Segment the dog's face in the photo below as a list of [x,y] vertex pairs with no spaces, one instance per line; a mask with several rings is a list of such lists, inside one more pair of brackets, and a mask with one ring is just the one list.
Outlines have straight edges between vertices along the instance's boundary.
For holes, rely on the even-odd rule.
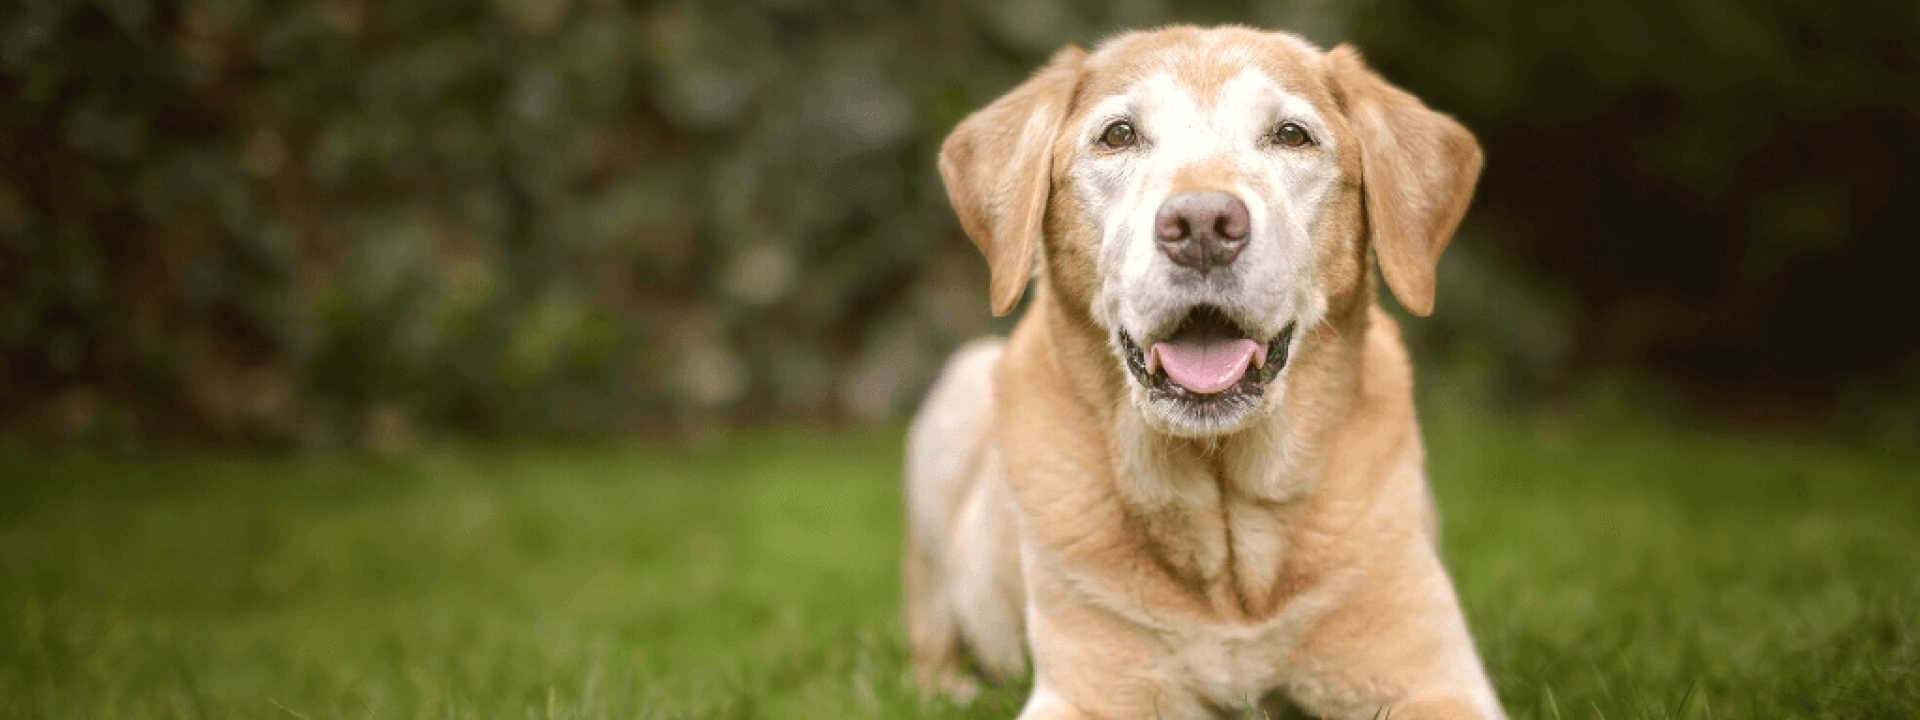
[[1358,152],[1316,68],[1317,54],[1297,41],[1281,35],[1199,35],[1133,35],[1105,47],[1085,63],[1083,91],[1067,117],[1055,153],[1064,168],[1066,196],[1053,200],[1073,218],[1058,239],[1093,248],[1097,280],[1088,304],[1091,317],[1109,333],[1115,356],[1132,380],[1131,397],[1153,426],[1176,435],[1230,432],[1284,393],[1287,362],[1303,335],[1326,315],[1328,293],[1357,282]]
[[1464,129],[1378,79],[1346,48],[1324,54],[1290,35],[1245,30],[1175,28],[1117,38],[1088,55],[1069,48],[1026,84],[961,124],[944,146],[940,165],[960,217],[993,266],[995,310],[1004,313],[1019,299],[1036,241],[1045,248],[1046,272],[1061,301],[1081,307],[1109,338],[1116,367],[1127,376],[1132,404],[1156,430],[1183,437],[1231,434],[1279,403],[1287,387],[1289,361],[1310,346],[1331,306],[1367,288],[1367,250],[1377,250],[1390,287],[1409,309],[1424,315],[1432,303],[1433,266],[1466,205],[1479,164],[1479,149]]

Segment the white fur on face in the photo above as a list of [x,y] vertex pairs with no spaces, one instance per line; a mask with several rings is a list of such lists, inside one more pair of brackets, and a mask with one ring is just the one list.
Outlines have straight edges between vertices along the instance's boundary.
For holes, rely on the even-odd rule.
[[[1317,286],[1317,238],[1341,182],[1333,133],[1313,104],[1249,66],[1203,98],[1164,71],[1146,75],[1121,94],[1096,100],[1076,131],[1081,148],[1068,173],[1076,195],[1100,226],[1099,283],[1091,309],[1093,318],[1111,333],[1124,332],[1144,349],[1166,336],[1195,305],[1221,307],[1260,342],[1273,341],[1291,323],[1297,323],[1293,349],[1324,316],[1327,306],[1325,289]],[[1202,163],[1230,170],[1217,179],[1199,178],[1200,186],[1234,193],[1249,209],[1250,241],[1231,265],[1203,274],[1174,264],[1161,250],[1154,235],[1154,218],[1183,169]],[[1187,436],[1220,434],[1239,429],[1254,415],[1254,405],[1229,417],[1192,417],[1176,401],[1151,401],[1146,390],[1134,382],[1133,401],[1157,430]],[[1131,121],[1140,140],[1134,147],[1116,151],[1102,148],[1095,141],[1116,120]],[[1305,127],[1316,142],[1301,148],[1277,147],[1268,138],[1286,121]],[[1284,371],[1268,385],[1259,405],[1277,407],[1287,375]],[[1115,354],[1125,363],[1116,335]]]

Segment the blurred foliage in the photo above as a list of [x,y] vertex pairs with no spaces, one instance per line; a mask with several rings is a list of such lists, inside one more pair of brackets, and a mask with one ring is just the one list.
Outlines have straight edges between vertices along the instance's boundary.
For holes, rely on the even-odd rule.
[[[1087,41],[1115,28],[1169,20],[1160,0],[1068,7],[1041,0],[1007,3],[670,3],[646,6],[579,0],[253,2],[249,0],[33,0],[0,12],[0,383],[5,424],[31,439],[82,439],[114,444],[193,439],[310,446],[405,445],[428,433],[575,433],[706,427],[749,416],[888,418],[909,410],[948,348],[996,328],[985,311],[983,266],[958,230],[931,164],[938,141],[962,115],[1019,81],[1065,37]],[[1239,4],[1212,9],[1214,20],[1246,15]]]
[[[1906,444],[1920,443],[1920,334],[1907,314],[1920,206],[1910,200],[1920,159],[1920,4],[1823,2],[1818,0],[1582,0],[1550,3],[1435,0],[1373,4],[1354,28],[1354,40],[1381,71],[1471,127],[1488,147],[1488,165],[1462,242],[1490,261],[1519,270],[1541,299],[1508,310],[1508,334],[1540,336],[1541,317],[1557,317],[1561,363],[1551,374],[1511,373],[1504,377],[1552,394],[1627,372],[1677,409],[1772,424],[1818,424]],[[1441,310],[1457,295],[1477,293],[1443,276]],[[1531,354],[1518,347],[1493,356],[1507,361]]]
[[[908,411],[947,350],[966,338],[1006,328],[986,314],[984,267],[957,228],[931,164],[939,140],[961,116],[1014,85],[1058,45],[1176,20],[1293,28],[1326,45],[1354,36],[1392,78],[1469,122],[1490,149],[1484,199],[1449,257],[1440,313],[1414,336],[1493,391],[1561,392],[1592,367],[1645,361],[1676,336],[1778,338],[1783,331],[1828,332],[1806,306],[1768,326],[1809,261],[1904,241],[1877,231],[1915,211],[1889,202],[1913,153],[1914,94],[1881,90],[1913,85],[1912,56],[1849,55],[1830,45],[1859,32],[1912,38],[1911,9],[1864,26],[1838,7],[1804,2],[1777,13],[1720,0],[1614,11],[1455,0],[1419,6],[1318,0],[1263,2],[1086,1],[619,3],[591,0],[391,1],[27,0],[0,6],[0,390],[0,422],[15,440],[74,440],[120,446],[187,439],[305,447],[404,446],[424,436],[688,431],[764,417],[880,419]],[[1909,363],[1862,377],[1920,388],[1910,332],[1884,354]],[[1825,278],[1854,299],[1895,265],[1852,262],[1859,281]],[[1800,185],[1775,186],[1767,163],[1809,169]],[[1680,241],[1713,248],[1671,263]],[[1834,174],[1865,166],[1866,191]],[[1648,326],[1644,307],[1685,309]],[[1633,218],[1685,219],[1648,230]]]

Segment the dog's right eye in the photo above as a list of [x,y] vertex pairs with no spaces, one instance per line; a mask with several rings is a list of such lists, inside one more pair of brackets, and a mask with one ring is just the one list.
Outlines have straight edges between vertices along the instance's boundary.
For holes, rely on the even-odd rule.
[[1277,127],[1271,136],[1273,142],[1286,148],[1298,148],[1314,143],[1313,137],[1302,127],[1298,123],[1289,122]]
[[1121,149],[1133,146],[1137,141],[1137,134],[1131,123],[1124,121],[1116,121],[1105,128],[1098,141],[1101,145],[1109,149]]

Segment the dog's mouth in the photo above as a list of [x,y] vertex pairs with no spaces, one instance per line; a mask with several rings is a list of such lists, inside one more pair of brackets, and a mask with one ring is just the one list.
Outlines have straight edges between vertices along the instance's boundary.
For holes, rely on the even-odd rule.
[[1297,324],[1291,322],[1275,337],[1262,340],[1253,337],[1220,308],[1203,305],[1191,309],[1164,338],[1150,340],[1144,348],[1124,331],[1119,333],[1129,371],[1154,399],[1168,399],[1197,404],[1219,404],[1256,398],[1287,363],[1289,346]]

